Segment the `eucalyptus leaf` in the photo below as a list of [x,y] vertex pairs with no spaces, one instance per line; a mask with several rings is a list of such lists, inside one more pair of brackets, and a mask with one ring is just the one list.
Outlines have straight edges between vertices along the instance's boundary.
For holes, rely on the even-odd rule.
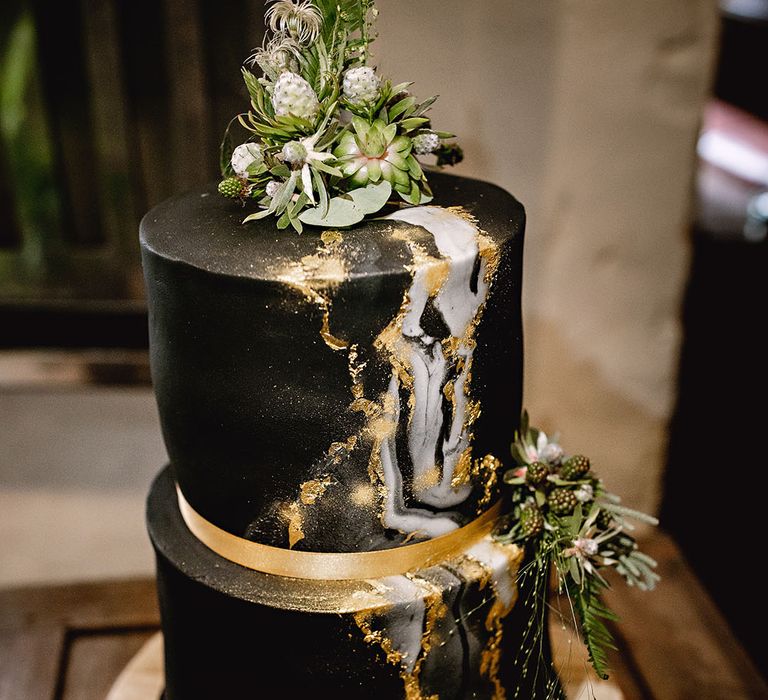
[[323,227],[346,227],[351,226],[363,220],[365,213],[355,205],[353,201],[346,196],[337,196],[329,200],[327,212],[323,215],[320,206],[307,209],[299,216],[300,221],[308,225]]
[[382,209],[389,199],[392,193],[392,186],[388,181],[384,180],[383,181],[350,191],[348,194],[352,199],[356,207],[365,214],[372,214],[377,212]]
[[243,221],[243,223],[249,223],[247,222],[263,219],[273,214],[273,211],[270,209],[263,209],[265,210],[248,215]]

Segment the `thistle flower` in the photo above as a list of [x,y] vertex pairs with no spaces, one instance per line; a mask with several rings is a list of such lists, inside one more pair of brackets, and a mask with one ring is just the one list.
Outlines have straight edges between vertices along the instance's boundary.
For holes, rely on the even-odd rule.
[[272,0],[273,3],[266,12],[265,18],[271,29],[277,33],[286,33],[301,44],[306,45],[312,44],[319,36],[323,22],[323,17],[319,9],[309,0],[303,0],[295,2],[291,0]]
[[300,51],[300,45],[292,38],[282,33],[274,36],[260,48],[255,50],[247,61],[250,65],[256,64],[260,67],[266,77],[275,82],[283,72],[297,73],[300,68],[298,58]]
[[231,164],[234,171],[239,177],[247,177],[249,174],[249,168],[254,165],[260,165],[263,161],[263,153],[261,148],[258,144],[251,142],[247,142],[236,147],[232,153]]

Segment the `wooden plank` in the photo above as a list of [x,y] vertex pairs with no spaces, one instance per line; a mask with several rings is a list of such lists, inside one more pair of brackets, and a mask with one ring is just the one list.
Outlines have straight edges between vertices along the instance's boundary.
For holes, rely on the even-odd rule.
[[143,700],[159,698],[164,687],[164,673],[163,640],[162,634],[158,632],[149,640],[129,663],[114,683],[106,700]]
[[0,590],[0,630],[10,630],[61,625],[74,630],[96,630],[110,628],[154,628],[159,626],[159,616],[154,579],[138,579],[105,583],[88,583],[63,586],[47,586]]
[[54,700],[65,643],[65,631],[63,627],[38,627],[23,629],[0,629],[0,700]]
[[155,633],[148,632],[128,632],[120,634],[105,633],[86,635],[74,635],[71,639],[68,652],[68,662],[62,686],[61,700],[101,700],[106,697],[115,680],[134,656]]
[[[633,663],[640,670],[652,696],[659,699],[712,698],[768,699],[768,687],[733,634],[725,620],[689,567],[674,542],[666,535],[659,533],[643,543],[643,549],[657,560],[662,581],[654,592],[646,593],[618,584],[605,595],[605,602],[621,617],[620,632],[630,649]],[[759,596],[755,604],[760,605]]]

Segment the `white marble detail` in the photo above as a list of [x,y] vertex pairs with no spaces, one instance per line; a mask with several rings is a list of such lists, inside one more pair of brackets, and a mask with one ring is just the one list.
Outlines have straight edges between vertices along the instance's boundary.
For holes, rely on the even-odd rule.
[[[454,488],[451,483],[462,454],[469,446],[470,436],[466,421],[468,404],[466,391],[474,347],[473,324],[487,296],[488,288],[485,278],[486,262],[479,254],[479,230],[463,216],[444,208],[429,206],[404,209],[385,217],[422,227],[431,234],[442,259],[448,263],[447,272],[438,292],[431,298],[428,286],[428,265],[417,268],[407,294],[408,302],[402,322],[403,360],[412,377],[408,434],[408,446],[413,469],[414,494],[420,502],[439,509],[447,509],[465,501],[471,492],[471,486],[466,484]],[[457,527],[449,514],[435,515],[426,510],[403,508],[402,482],[395,449],[396,431],[381,443],[381,460],[389,496],[385,505],[384,521],[386,526],[406,532],[419,532],[433,537]],[[445,356],[441,342],[447,339],[430,337],[421,326],[421,318],[428,304],[432,304],[443,320],[455,344],[460,372]],[[401,381],[394,368],[388,391],[396,407],[391,417],[398,423],[402,414],[400,407]],[[444,388],[452,382],[453,408],[449,426],[444,426]],[[472,288],[472,277],[476,275],[476,287]]]

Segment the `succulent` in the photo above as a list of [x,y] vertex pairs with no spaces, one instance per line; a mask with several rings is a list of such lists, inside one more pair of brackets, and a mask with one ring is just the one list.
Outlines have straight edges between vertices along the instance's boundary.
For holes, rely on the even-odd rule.
[[320,107],[317,96],[308,82],[298,74],[288,71],[281,74],[274,85],[272,96],[272,102],[276,116],[283,116],[293,115],[311,122],[317,114]]
[[590,460],[586,457],[582,455],[574,455],[564,462],[560,470],[560,477],[565,480],[574,481],[582,478],[587,475],[590,470]]
[[379,99],[381,92],[381,80],[378,76],[373,68],[366,66],[362,66],[349,69],[345,72],[343,80],[343,94],[349,104],[355,106],[371,105]]
[[412,140],[407,136],[397,134],[398,128],[396,124],[386,124],[383,120],[377,119],[371,124],[356,116],[353,120],[354,132],[345,132],[334,152],[340,169],[352,187],[363,187],[370,183],[376,183],[385,179],[408,202],[418,204],[431,198],[431,194],[426,187],[422,169],[412,154]]

